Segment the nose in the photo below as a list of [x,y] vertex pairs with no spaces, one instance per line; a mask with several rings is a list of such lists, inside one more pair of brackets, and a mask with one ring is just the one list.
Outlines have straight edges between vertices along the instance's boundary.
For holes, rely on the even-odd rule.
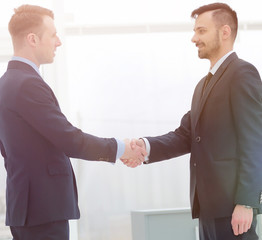
[[196,43],[198,39],[197,38],[196,34],[194,32],[194,34],[191,40],[193,43]]
[[57,38],[56,45],[57,47],[62,45],[62,43],[59,38],[58,36]]

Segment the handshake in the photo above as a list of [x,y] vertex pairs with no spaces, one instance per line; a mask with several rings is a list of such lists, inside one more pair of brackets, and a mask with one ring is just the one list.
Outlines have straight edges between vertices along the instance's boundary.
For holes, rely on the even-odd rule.
[[124,140],[125,144],[125,151],[123,155],[122,155],[120,159],[125,165],[129,167],[134,168],[140,165],[145,161],[145,157],[147,156],[146,147],[144,140],[140,139],[132,139],[131,142],[128,138]]

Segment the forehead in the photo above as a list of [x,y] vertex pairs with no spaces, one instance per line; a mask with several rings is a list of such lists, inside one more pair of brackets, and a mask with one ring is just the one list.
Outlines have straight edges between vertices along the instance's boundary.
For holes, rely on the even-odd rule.
[[50,16],[44,16],[43,19],[43,25],[45,29],[46,30],[51,32],[55,32],[56,30],[55,26],[54,21]]
[[198,16],[195,21],[194,30],[195,32],[197,29],[204,28],[211,28],[215,26],[215,24],[212,17],[212,12],[214,11],[210,11],[203,13]]

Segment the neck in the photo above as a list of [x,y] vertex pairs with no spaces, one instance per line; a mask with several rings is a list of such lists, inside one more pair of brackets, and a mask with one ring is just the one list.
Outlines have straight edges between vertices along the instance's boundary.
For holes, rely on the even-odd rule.
[[215,64],[225,55],[234,49],[232,48],[234,47],[231,47],[227,48],[220,52],[216,55],[208,60],[210,60],[210,69],[212,69]]
[[34,55],[31,51],[21,50],[19,51],[14,51],[14,56],[21,57],[31,61],[32,62],[33,62],[39,69],[40,65],[36,59]]
[[225,52],[225,53],[220,55],[213,59],[210,59],[210,69],[212,69],[217,62],[224,56],[231,51],[231,50],[227,52]]

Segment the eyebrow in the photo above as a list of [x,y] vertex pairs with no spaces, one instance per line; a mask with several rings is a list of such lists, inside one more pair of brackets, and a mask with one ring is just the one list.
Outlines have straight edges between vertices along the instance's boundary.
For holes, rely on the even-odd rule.
[[201,26],[200,27],[194,28],[193,31],[202,30],[200,29],[205,29],[206,31],[207,27]]

